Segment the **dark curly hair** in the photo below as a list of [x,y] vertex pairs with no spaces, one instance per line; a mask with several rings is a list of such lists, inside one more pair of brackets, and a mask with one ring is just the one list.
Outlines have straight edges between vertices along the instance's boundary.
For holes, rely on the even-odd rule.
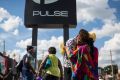
[[32,46],[27,46],[26,50],[28,51],[29,50],[35,48]]
[[56,48],[54,47],[50,47],[48,50],[49,54],[56,54]]
[[89,34],[87,30],[83,29],[82,28],[79,32],[80,41],[78,41],[78,44],[85,43],[89,45],[90,49],[90,54],[93,60],[94,56],[93,54],[94,52],[94,42],[92,38],[89,38]]
[[89,38],[88,44],[90,48],[90,54],[93,60],[94,57],[94,53],[93,55],[94,51],[94,40],[91,38]]
[[82,28],[79,32],[78,36],[80,37],[80,41],[79,39],[78,44],[81,43],[87,43],[89,40],[89,34],[87,30],[83,29]]

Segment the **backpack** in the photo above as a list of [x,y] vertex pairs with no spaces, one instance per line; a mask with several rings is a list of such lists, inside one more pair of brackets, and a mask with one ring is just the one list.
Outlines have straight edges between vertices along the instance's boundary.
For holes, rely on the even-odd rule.
[[24,63],[23,62],[27,56],[27,55],[26,53],[23,57],[23,59],[18,63],[17,68],[18,71],[22,72],[22,68]]
[[52,65],[52,64],[51,60],[48,55],[46,62],[45,61],[45,65],[44,68],[47,69]]

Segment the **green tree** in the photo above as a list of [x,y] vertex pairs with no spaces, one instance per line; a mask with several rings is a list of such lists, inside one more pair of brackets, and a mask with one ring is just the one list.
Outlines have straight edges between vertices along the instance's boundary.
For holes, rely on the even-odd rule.
[[116,65],[112,65],[112,66],[111,68],[111,65],[107,65],[109,66],[104,67],[104,71],[108,74],[111,74],[112,72],[112,68],[113,66],[113,74],[117,74],[118,72],[118,66]]

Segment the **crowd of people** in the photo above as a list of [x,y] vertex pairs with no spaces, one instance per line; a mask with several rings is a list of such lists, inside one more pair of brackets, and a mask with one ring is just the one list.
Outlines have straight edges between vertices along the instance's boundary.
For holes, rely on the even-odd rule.
[[8,80],[12,79],[16,77],[16,73],[18,73],[14,70],[16,70],[15,67],[15,66],[17,63],[15,59],[10,58],[10,57],[5,55],[5,53],[0,52],[0,80]]
[[[71,75],[66,79],[67,76],[63,76],[63,69],[60,61],[56,56],[56,48],[54,47],[50,47],[48,50],[49,53],[44,59],[41,63],[39,67],[39,69],[37,73],[34,71],[32,66],[29,65],[34,64],[29,62],[34,62],[34,60],[28,56],[23,58],[23,66],[25,66],[25,69],[23,69],[23,80],[33,80],[34,76],[39,76],[38,79],[49,80],[81,80],[98,80],[98,51],[96,47],[95,48],[94,43],[96,36],[95,34],[91,34],[87,31],[83,29],[81,29],[76,37],[72,39],[67,41],[65,46],[62,47],[63,51],[64,49],[64,54],[65,58],[64,58],[67,63],[69,63],[70,64],[66,66],[66,64],[65,63],[64,68],[72,70],[71,71],[71,73],[66,73],[69,75]],[[29,51],[27,48],[28,53],[31,54],[33,50],[32,51],[32,47]],[[45,74],[43,76],[43,69]]]
[[[64,46],[60,47],[61,50],[64,56],[64,61],[63,68],[61,62],[57,56],[56,55],[56,48],[54,47],[49,47],[48,52],[49,54],[45,57],[44,58],[39,66],[39,68],[36,72],[35,70],[36,66],[35,65],[35,57],[33,56],[35,53],[34,47],[32,46],[28,46],[26,50],[27,50],[27,52],[23,57],[19,64],[17,66],[16,64],[17,71],[21,73],[19,76],[22,75],[22,80],[36,80],[34,79],[41,80],[98,80],[98,49],[94,46],[94,42],[96,38],[96,35],[94,33],[92,34],[87,31],[88,30],[82,29],[81,29],[77,35],[72,39],[68,40]],[[64,66],[64,71],[63,69]]]

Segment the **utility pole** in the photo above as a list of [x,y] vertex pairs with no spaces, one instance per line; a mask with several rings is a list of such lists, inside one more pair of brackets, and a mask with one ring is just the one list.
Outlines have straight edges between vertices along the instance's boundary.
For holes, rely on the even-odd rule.
[[110,53],[111,61],[111,67],[112,73],[112,77],[114,77],[113,69],[113,65],[112,61],[113,63],[112,58],[112,51],[110,49]]
[[3,55],[6,55],[5,46],[5,40],[3,40]]
[[5,52],[5,39],[3,42],[3,49],[4,47],[3,52]]

